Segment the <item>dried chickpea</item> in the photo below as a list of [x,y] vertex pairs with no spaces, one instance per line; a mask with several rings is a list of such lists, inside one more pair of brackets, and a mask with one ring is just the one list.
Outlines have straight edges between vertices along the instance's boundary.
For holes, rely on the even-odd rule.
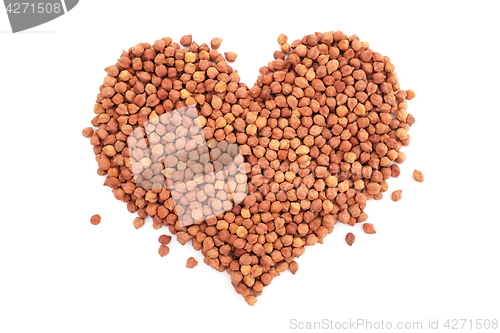
[[348,233],[345,238],[346,243],[351,247],[355,240],[355,235],[351,233]]
[[167,255],[168,255],[169,251],[169,247],[164,245],[162,245],[160,246],[158,251],[160,256],[163,257]]
[[402,190],[397,190],[392,193],[392,200],[396,202],[397,201],[399,201],[402,197]]
[[161,235],[159,238],[159,242],[163,245],[168,245],[170,242],[172,237],[167,235]]
[[227,60],[227,61],[232,62],[236,61],[237,55],[236,53],[232,52],[227,52],[225,53],[224,53]]
[[93,215],[90,219],[91,224],[96,225],[97,225],[101,222],[101,218],[100,215],[96,214],[97,215]]
[[423,182],[424,180],[424,176],[422,172],[417,170],[414,170],[413,175],[414,180],[418,182]]
[[192,268],[196,267],[198,263],[193,257],[189,257],[187,260],[186,267],[191,269]]
[[412,90],[406,90],[406,99],[409,100],[413,100],[411,99],[415,98],[416,95],[414,91]]
[[373,224],[369,223],[364,223],[363,225],[363,229],[366,234],[373,234],[377,232],[375,230]]
[[223,39],[216,37],[212,39],[210,43],[211,43],[211,47],[215,50],[217,50],[220,46],[223,40]]

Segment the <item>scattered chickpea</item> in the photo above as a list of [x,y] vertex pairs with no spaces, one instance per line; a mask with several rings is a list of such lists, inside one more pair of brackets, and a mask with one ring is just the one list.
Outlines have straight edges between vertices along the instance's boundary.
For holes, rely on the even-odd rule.
[[211,47],[215,50],[217,50],[220,46],[223,40],[223,39],[216,37],[211,40]]
[[245,297],[245,301],[251,306],[254,306],[256,304],[257,300],[257,298],[256,297],[252,295],[249,295]]
[[160,256],[163,257],[164,257],[169,254],[169,247],[164,245],[162,245],[160,246],[158,251]]
[[180,39],[180,41],[181,45],[187,47],[192,43],[192,35],[186,35],[184,36]]
[[192,268],[196,267],[198,264],[198,262],[192,257],[191,257],[187,259],[186,267],[191,269]]
[[414,170],[413,175],[414,180],[421,183],[422,182],[424,181],[424,176],[422,172],[417,170]]
[[353,233],[350,232],[346,235],[345,239],[346,243],[351,247],[355,240],[355,235]]
[[396,202],[400,200],[402,197],[402,190],[397,190],[392,193],[392,200]]
[[142,227],[145,223],[144,219],[137,217],[134,220],[133,224],[134,224],[135,229],[138,229]]
[[91,138],[94,133],[94,129],[91,127],[87,127],[83,130],[82,131],[82,135],[86,138]]
[[366,234],[373,234],[377,232],[375,230],[373,224],[369,223],[364,223],[363,225],[363,229]]
[[168,245],[170,242],[172,238],[171,236],[165,235],[161,235],[158,240],[159,240],[159,242],[163,245]]
[[278,39],[277,39],[279,44],[281,45],[287,42],[288,41],[288,37],[286,35],[282,34],[281,33],[278,37]]
[[406,90],[406,99],[409,100],[413,100],[411,99],[415,98],[416,95],[414,91],[412,90]]
[[101,216],[97,214],[95,215],[93,215],[90,219],[91,224],[96,225],[98,225],[101,221]]
[[232,62],[236,61],[237,55],[236,53],[232,52],[226,52],[224,53],[226,58],[228,62]]

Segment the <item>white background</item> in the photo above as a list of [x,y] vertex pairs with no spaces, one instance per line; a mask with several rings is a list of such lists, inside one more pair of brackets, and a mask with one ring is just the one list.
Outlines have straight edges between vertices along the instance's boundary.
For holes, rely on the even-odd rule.
[[[0,96],[1,128],[0,171],[2,175],[0,209],[0,332],[257,332],[291,332],[290,320],[315,321],[325,319],[342,322],[359,319],[375,321],[424,321],[439,319],[440,326],[447,318],[500,319],[499,255],[500,237],[498,162],[500,113],[499,100],[500,60],[498,10],[493,1],[404,2],[264,1],[238,2],[210,1],[82,1],[65,16],[27,31],[12,35],[5,11],[0,9]],[[192,34],[196,43],[208,42],[215,36],[224,38],[221,51],[234,51],[239,55],[234,67],[250,87],[257,78],[259,67],[272,60],[272,53],[278,49],[277,36],[284,32],[292,41],[309,33],[340,30],[369,42],[372,49],[392,58],[403,89],[413,89],[418,96],[408,104],[417,121],[410,131],[412,144],[404,149],[408,156],[399,179],[392,179],[385,199],[368,203],[369,220],[378,232],[374,235],[365,235],[360,225],[353,227],[338,225],[321,246],[309,247],[298,261],[300,268],[295,276],[287,272],[274,280],[252,308],[233,290],[227,273],[219,273],[202,263],[202,254],[173,240],[169,256],[159,257],[157,237],[169,230],[154,231],[149,221],[143,229],[135,230],[124,203],[118,202],[96,173],[97,166],[89,141],[81,136],[81,130],[90,124],[94,102],[107,65],[114,64],[122,50],[141,42],[152,42],[167,35],[178,41],[183,34]],[[414,168],[424,172],[425,183],[416,183],[411,177]],[[200,263],[193,271],[185,268],[186,259],[193,255]],[[403,199],[395,204],[389,197],[393,190],[403,189]],[[357,236],[353,247],[347,246],[343,238],[350,230]],[[93,213],[102,215],[102,223],[95,227],[88,222]]]

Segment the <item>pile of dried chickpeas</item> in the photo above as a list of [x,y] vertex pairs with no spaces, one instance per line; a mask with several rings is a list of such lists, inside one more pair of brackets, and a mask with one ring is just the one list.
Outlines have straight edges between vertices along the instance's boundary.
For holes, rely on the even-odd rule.
[[[295,260],[305,252],[306,247],[322,242],[338,222],[353,226],[368,219],[364,210],[369,199],[379,200],[388,189],[387,179],[401,175],[399,165],[407,159],[401,148],[410,144],[409,128],[416,121],[408,111],[407,101],[415,97],[414,91],[401,89],[392,63],[388,57],[373,51],[355,35],[349,37],[339,30],[307,35],[290,43],[285,35],[278,36],[280,50],[274,52],[274,60],[260,68],[257,82],[250,88],[241,82],[237,71],[230,66],[237,56],[234,52],[218,53],[222,38],[214,38],[209,44],[193,42],[191,35],[183,36],[178,44],[168,37],[150,43],[140,43],[123,52],[116,64],[109,66],[94,107],[95,116],[81,134],[90,139],[98,166],[97,173],[106,177],[105,185],[111,187],[115,198],[126,203],[128,211],[139,215],[132,221],[136,229],[142,227],[149,215],[156,230],[166,226],[182,245],[189,243],[205,256],[204,262],[220,272],[226,271],[235,290],[252,306],[275,277],[288,270],[295,274],[299,266]],[[201,222],[186,224],[179,221],[173,192],[165,184],[166,160],[153,163],[147,153],[162,157],[167,133],[177,130],[162,121],[170,111],[194,107],[209,147],[213,143],[237,144],[244,159],[246,193],[233,207],[234,198],[223,194],[224,190],[201,183],[203,200],[221,201],[221,210]],[[131,150],[129,137],[151,123],[155,124],[148,138],[131,139],[144,150]],[[176,172],[180,179],[196,176],[195,164],[187,158]],[[160,256],[168,255],[170,236],[161,235]],[[363,223],[365,233],[376,233],[373,224]],[[354,241],[354,234],[349,233],[345,240],[350,246]],[[191,257],[186,264],[190,269],[198,263]],[[402,194],[398,191],[392,198],[399,201]],[[193,219],[199,218],[198,211],[193,210]],[[150,142],[156,134],[156,142]]]

